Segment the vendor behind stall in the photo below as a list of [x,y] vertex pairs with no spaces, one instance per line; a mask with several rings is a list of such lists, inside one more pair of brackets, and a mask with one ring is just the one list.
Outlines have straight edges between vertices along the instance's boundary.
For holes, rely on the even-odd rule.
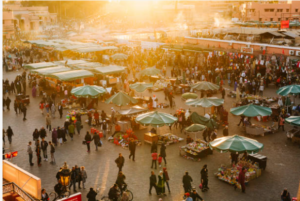
[[157,134],[156,130],[157,129],[153,128],[149,131],[153,134]]

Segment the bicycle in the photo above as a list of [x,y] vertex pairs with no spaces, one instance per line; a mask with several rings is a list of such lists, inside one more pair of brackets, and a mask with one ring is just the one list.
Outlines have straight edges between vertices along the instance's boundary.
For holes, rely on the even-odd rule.
[[[124,200],[124,198],[127,198],[128,201],[132,201],[133,199],[133,193],[129,190],[127,189],[127,185],[123,185],[123,189],[124,189],[122,194],[119,192],[121,192],[119,188],[118,189],[118,201],[120,200]],[[106,201],[113,201],[107,196],[103,196],[101,199],[101,200]]]
[[49,200],[51,200],[55,201],[62,198],[67,197],[69,197],[71,195],[70,191],[67,191],[63,193],[59,196],[55,191],[54,191],[50,193],[49,196]]

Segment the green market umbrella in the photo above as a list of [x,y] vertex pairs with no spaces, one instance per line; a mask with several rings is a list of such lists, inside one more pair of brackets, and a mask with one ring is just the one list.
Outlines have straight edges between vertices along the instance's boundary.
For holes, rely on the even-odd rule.
[[239,107],[231,108],[230,111],[232,114],[239,116],[255,117],[258,116],[268,116],[272,114],[272,112],[271,108],[259,106],[251,104],[242,106]]
[[290,116],[290,117],[285,119],[285,122],[295,126],[300,126],[300,116]]
[[191,99],[195,99],[199,96],[197,94],[193,93],[184,93],[183,95],[182,93],[182,98],[186,100]]
[[190,88],[197,90],[201,91],[201,90],[205,91],[212,90],[218,90],[219,88],[219,86],[210,82],[202,81],[200,82],[198,82],[191,86],[193,87]]
[[154,127],[160,127],[166,125],[170,126],[178,120],[178,118],[173,116],[173,115],[166,113],[159,112],[157,111],[152,111],[154,112],[150,112],[138,115],[135,120],[136,122],[141,124],[142,125],[146,126],[150,125]]
[[209,119],[203,116],[202,116],[195,112],[193,112],[190,116],[190,118],[192,122],[192,123],[196,124],[200,124],[204,125],[210,129],[213,129],[217,127],[218,125],[213,119]]
[[153,86],[153,85],[152,83],[138,82],[137,83],[131,84],[130,83],[129,87],[137,92],[141,92],[140,93],[145,91],[146,89],[154,87]]
[[235,136],[230,136],[218,138],[208,144],[211,149],[214,149],[221,152],[233,152],[244,153],[245,151],[252,154],[252,153],[256,153],[261,150],[263,149],[264,145],[256,140],[249,138],[237,135],[233,135]]
[[195,133],[195,141],[196,139],[196,133],[204,130],[208,127],[205,126],[200,124],[192,124],[192,125],[184,129],[185,131],[191,133]]
[[134,104],[136,104],[138,101],[135,99],[131,97],[123,92],[120,92],[112,96],[104,102],[108,103],[106,104],[113,103],[118,106],[125,106],[131,103]]
[[85,85],[87,86],[83,86],[77,87],[71,90],[71,94],[72,94],[77,97],[82,97],[89,98],[87,97],[94,98],[98,97],[106,93],[106,90],[102,87],[94,85]]
[[150,68],[147,68],[143,70],[140,72],[140,76],[151,76],[160,74],[160,70],[154,67]]
[[214,106],[219,106],[223,104],[224,104],[224,99],[220,99],[215,97],[208,97],[210,98],[194,99],[190,99],[186,101],[186,105],[194,106],[195,107],[199,106],[204,107],[204,114],[205,112],[205,108],[211,107]]
[[134,115],[148,111],[148,109],[138,106],[134,106],[129,109],[118,110],[117,112],[122,115],[129,115],[127,116],[131,115]]
[[110,57],[114,60],[126,60],[128,57],[128,55],[122,53],[118,53],[113,55]]
[[278,94],[284,96],[286,96],[290,94],[299,94],[300,92],[300,85],[290,85],[282,87],[275,92]]
[[220,99],[215,97],[211,97],[207,98],[195,99],[190,99],[186,101],[186,105],[194,106],[195,107],[200,106],[206,108],[214,106],[219,106],[223,104],[224,104],[224,99]]

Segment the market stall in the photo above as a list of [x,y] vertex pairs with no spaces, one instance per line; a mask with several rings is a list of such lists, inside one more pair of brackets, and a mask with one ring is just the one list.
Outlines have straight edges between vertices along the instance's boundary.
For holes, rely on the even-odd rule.
[[166,143],[164,144],[168,145],[174,144],[184,141],[184,139],[177,136],[171,133],[167,133],[165,134],[159,135],[158,138],[158,144]]
[[105,101],[105,103],[108,103],[106,104],[112,103],[116,105],[122,107],[120,106],[125,106],[131,104],[136,104],[137,102],[137,100],[131,97],[125,93],[121,91],[122,92],[120,92],[116,94],[115,94]]
[[137,137],[133,132],[131,129],[127,129],[126,132],[118,132],[108,138],[108,141],[115,144],[116,145],[120,146],[125,149],[128,149],[129,143],[129,142],[133,141],[137,146],[141,146],[141,141],[139,141]]
[[285,122],[290,124],[295,126],[294,127],[294,128],[288,131],[287,132],[287,138],[292,140],[293,144],[294,143],[300,144],[300,127],[299,129],[300,123],[300,117],[298,116],[292,116],[290,117],[285,119]]
[[81,86],[85,84],[93,84],[93,80],[94,74],[89,71],[83,70],[71,70],[73,71],[68,71],[64,72],[54,73],[46,75],[46,78],[52,87],[55,87],[57,83],[58,80],[62,82],[64,84],[74,86]]
[[101,75],[102,77],[102,78],[101,82],[105,82],[107,86],[110,85],[116,84],[121,81],[118,79],[120,78],[113,76],[116,74],[120,74],[124,72],[125,71],[125,67],[121,66],[113,65],[109,65],[111,66],[107,66],[94,68],[91,70],[97,75]]
[[40,63],[34,63],[28,64],[24,64],[23,67],[29,69],[39,69],[43,68],[56,67],[59,65],[52,62],[42,62]]
[[71,71],[71,68],[70,68],[63,66],[59,66],[55,67],[44,68],[36,69],[32,69],[31,71],[32,73],[36,73],[40,75],[44,75],[45,76],[50,74],[62,72]]
[[179,155],[187,159],[195,161],[201,161],[202,158],[207,156],[208,155],[213,153],[211,149],[208,146],[206,142],[199,139],[197,139],[197,140],[184,146],[179,147]]

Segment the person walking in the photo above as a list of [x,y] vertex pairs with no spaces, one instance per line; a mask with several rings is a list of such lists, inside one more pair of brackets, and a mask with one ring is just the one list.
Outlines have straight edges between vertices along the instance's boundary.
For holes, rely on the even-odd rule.
[[118,186],[121,192],[121,196],[124,190],[124,185],[126,185],[125,181],[126,177],[122,172],[121,170],[118,174],[116,181],[116,183]]
[[158,176],[157,191],[158,195],[166,195],[165,192],[165,187],[164,182],[165,184],[163,177],[163,171],[160,171],[159,175]]
[[55,127],[52,131],[52,142],[56,147],[58,143],[58,141],[57,143],[58,139],[58,132]]
[[96,110],[94,114],[94,117],[96,126],[99,126],[100,124],[99,120],[99,116],[100,116],[97,110]]
[[49,197],[45,189],[42,189],[41,194],[41,199],[42,197],[41,201],[48,201],[49,199]]
[[11,100],[8,96],[6,99],[6,102],[7,110],[10,110],[10,106]]
[[50,164],[55,164],[55,159],[54,155],[55,151],[55,148],[51,141],[49,141],[50,148],[51,160]]
[[70,180],[69,190],[71,190],[72,185],[73,187],[73,191],[76,192],[77,192],[76,189],[76,180],[77,176],[76,172],[75,167],[72,167],[71,175]]
[[222,99],[225,99],[225,92],[226,94],[224,87],[222,90]]
[[3,145],[5,145],[5,137],[6,133],[5,135],[6,132],[4,128],[3,129]]
[[188,172],[185,172],[185,175],[184,175],[182,180],[185,193],[190,192],[192,188],[191,183],[193,181],[191,177]]
[[39,132],[39,137],[42,139],[46,137],[47,135],[46,131],[44,127],[42,127]]
[[87,177],[87,174],[84,166],[82,166],[81,169],[81,173],[82,183],[83,189],[85,189],[85,185],[84,185],[86,181]]
[[90,190],[87,195],[86,197],[88,198],[88,201],[96,201],[97,192],[92,189],[94,188],[90,188]]
[[162,143],[160,151],[160,154],[164,161],[165,165],[167,164],[166,159],[166,148],[165,143]]
[[281,201],[291,201],[290,193],[288,191],[286,187],[281,194]]
[[104,120],[103,119],[102,131],[103,129],[103,134],[104,138],[106,138],[107,124],[108,123]]
[[8,128],[6,132],[8,139],[10,145],[12,142],[12,136],[14,135],[13,131],[9,125]]
[[48,161],[47,153],[47,149],[48,145],[47,141],[44,140],[46,139],[42,138],[41,147],[43,153],[44,161]]
[[202,192],[207,191],[209,189],[208,184],[208,172],[207,165],[205,164],[202,169],[200,173],[201,175],[201,176]]
[[39,105],[40,110],[42,115],[44,115],[44,107],[45,105],[43,101],[41,101]]
[[73,137],[75,132],[75,128],[73,123],[69,123],[71,124],[68,126],[69,137],[70,135],[71,140],[73,140]]
[[14,102],[14,109],[16,113],[17,115],[18,113],[18,103],[16,99]]
[[129,147],[130,153],[129,158],[130,160],[132,155],[133,157],[133,161],[135,161],[135,156],[136,144],[133,139],[129,142]]
[[95,144],[96,151],[98,151],[98,147],[100,143],[100,139],[99,135],[95,132],[93,136],[93,139],[91,140],[94,140],[94,144]]
[[63,112],[63,108],[61,104],[62,103],[59,103],[58,108],[59,116],[60,114],[60,120],[62,118]]
[[229,132],[228,131],[228,126],[224,126],[226,127],[223,129],[223,136],[228,136]]
[[[245,194],[245,173],[247,170],[243,167],[241,171],[240,170],[238,178],[238,182],[241,186],[243,194],[244,192]],[[235,190],[237,188],[236,184],[235,186]]]
[[[40,168],[41,164],[41,150],[39,144],[37,144],[36,147],[37,162],[37,163]],[[39,142],[39,141],[40,140],[36,141]]]
[[29,156],[29,161],[31,167],[32,165],[33,167],[34,163],[32,163],[33,153],[31,145],[32,144],[30,140],[27,148],[27,152]]
[[158,195],[157,188],[157,179],[155,174],[154,171],[151,171],[150,182],[149,194],[151,195],[151,191],[154,186],[154,190],[155,189],[157,195]]
[[111,120],[112,124],[115,124],[115,111],[113,107],[111,107]]
[[50,133],[51,129],[51,118],[49,114],[50,113],[47,113],[46,120],[46,127],[49,131]]
[[282,131],[284,131],[284,118],[281,116],[280,115],[279,122],[278,131],[280,128],[281,127],[282,127]]
[[78,119],[77,119],[75,124],[78,135],[80,135],[81,127],[81,121]]
[[92,140],[91,136],[87,130],[86,136],[85,134],[85,139],[87,147],[87,152],[90,152],[90,144]]
[[119,167],[119,172],[121,172],[125,162],[125,158],[123,157],[121,153],[119,153],[119,157],[115,160],[115,164],[116,162],[118,169]]
[[26,117],[27,112],[27,108],[23,103],[22,107],[23,117],[23,121],[27,120]]
[[39,138],[40,134],[38,130],[39,129],[35,129],[32,136],[33,136],[33,141],[35,141],[36,142]]
[[51,107],[52,118],[55,118],[56,106],[55,108],[54,102]]
[[166,183],[168,188],[168,192],[170,193],[169,181],[168,183],[169,179],[170,181],[168,173],[166,166],[165,168],[164,166],[163,171],[163,178],[165,182]]
[[151,168],[153,168],[153,164],[155,164],[155,169],[157,169],[157,161],[158,155],[156,150],[155,149],[151,155],[152,157],[152,163]]
[[80,166],[79,168],[76,164],[75,166],[75,169],[77,177],[76,176],[76,181],[78,184],[78,188],[81,189],[80,185],[81,181],[82,180]]

